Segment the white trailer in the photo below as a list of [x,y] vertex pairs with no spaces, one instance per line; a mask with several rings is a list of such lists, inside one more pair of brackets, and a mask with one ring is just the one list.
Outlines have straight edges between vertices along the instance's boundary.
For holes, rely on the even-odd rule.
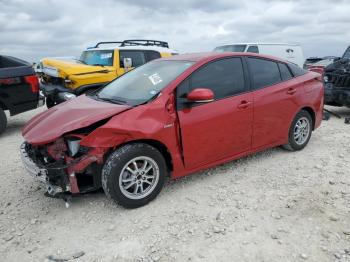
[[298,65],[302,68],[304,62],[304,58],[301,46],[299,44],[277,43],[235,43],[233,44],[225,45],[216,47],[213,51],[224,52],[247,52],[258,53],[262,54],[269,55],[283,59]]

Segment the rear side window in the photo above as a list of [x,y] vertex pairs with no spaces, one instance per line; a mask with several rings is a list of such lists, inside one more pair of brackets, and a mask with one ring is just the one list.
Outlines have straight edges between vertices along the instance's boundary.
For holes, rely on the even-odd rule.
[[282,81],[280,73],[279,68],[276,62],[271,61],[262,59],[254,58],[249,57],[251,58],[248,58],[248,63],[250,71],[252,82],[253,80],[253,87],[254,89],[258,89],[276,84]]
[[223,98],[244,92],[245,90],[244,73],[241,59],[236,57],[237,58],[229,58],[216,61],[210,63],[201,68],[192,74],[190,84],[192,90],[196,88],[207,88],[211,89],[214,93],[215,99],[219,99]]
[[215,48],[214,51],[221,52],[244,52],[246,48],[246,45],[227,45],[223,46],[220,46]]
[[147,59],[147,61],[149,61],[157,59],[161,57],[160,53],[156,51],[146,51]]
[[143,51],[134,51],[132,50],[128,51],[120,50],[120,67],[124,67],[123,63],[123,59],[126,58],[131,58],[132,60],[132,65],[133,67],[137,67],[146,63],[146,59],[145,55]]
[[278,63],[278,65],[280,70],[281,76],[283,81],[286,81],[292,78],[293,78],[293,76],[290,71],[286,64],[282,63]]
[[249,46],[247,50],[247,52],[255,53],[259,53],[259,51],[258,46]]
[[292,72],[295,77],[303,75],[307,72],[306,71],[298,66],[298,65],[292,63],[288,63],[288,65]]

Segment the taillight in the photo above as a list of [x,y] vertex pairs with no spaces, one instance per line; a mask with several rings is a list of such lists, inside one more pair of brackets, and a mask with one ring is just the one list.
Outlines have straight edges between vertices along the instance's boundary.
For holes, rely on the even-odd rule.
[[31,85],[31,91],[34,93],[38,93],[39,91],[39,84],[38,77],[34,75],[30,76],[26,76],[25,79],[26,82]]
[[9,85],[18,84],[22,81],[19,80],[21,79],[17,77],[15,78],[10,78],[0,79],[0,86],[1,84],[4,85]]

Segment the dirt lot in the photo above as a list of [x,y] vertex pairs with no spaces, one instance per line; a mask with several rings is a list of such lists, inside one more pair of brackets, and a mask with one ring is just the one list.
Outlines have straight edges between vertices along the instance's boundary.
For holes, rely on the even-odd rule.
[[[48,198],[43,195],[44,191],[22,168],[18,151],[22,139],[20,131],[25,122],[43,108],[10,119],[6,133],[1,136],[0,177],[0,261],[210,261],[350,261],[350,125],[345,125],[343,119],[332,118],[323,122],[322,127],[315,132],[307,148],[300,152],[292,153],[276,148],[175,181],[168,182],[158,198],[145,207],[133,210],[126,210],[107,200],[102,191],[73,198],[70,208],[66,208],[62,200]],[[333,109],[344,115],[350,115],[350,109]]]

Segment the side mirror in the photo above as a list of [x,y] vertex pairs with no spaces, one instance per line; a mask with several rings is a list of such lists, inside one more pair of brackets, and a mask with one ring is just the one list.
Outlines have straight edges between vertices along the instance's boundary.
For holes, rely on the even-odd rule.
[[189,102],[202,103],[214,101],[214,94],[212,91],[212,90],[205,88],[197,88],[193,90],[187,95],[187,100],[191,101]]
[[123,65],[125,70],[127,71],[131,69],[132,67],[132,58],[123,58]]

